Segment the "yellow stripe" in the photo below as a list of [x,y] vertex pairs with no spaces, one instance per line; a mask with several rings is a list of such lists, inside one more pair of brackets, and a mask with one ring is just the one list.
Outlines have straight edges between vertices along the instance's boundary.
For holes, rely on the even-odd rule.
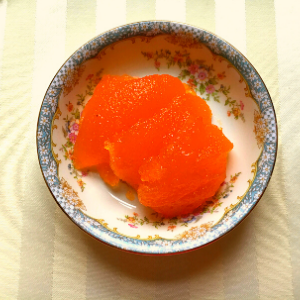
[[145,1],[137,0],[127,0],[126,7],[126,22],[129,23],[147,20],[154,20],[155,18],[155,0],[149,0]]
[[[124,297],[130,295],[120,291],[120,283],[121,275],[123,279],[129,277],[124,274],[120,273],[120,258],[124,259],[126,260],[130,254],[121,252],[121,251],[108,246],[102,244],[102,243],[91,238],[88,238],[87,242],[86,240],[88,250],[87,267],[87,275],[86,282],[87,280],[86,295],[86,299],[129,299]],[[131,280],[128,280],[128,285],[132,285]]]
[[245,10],[245,0],[215,0],[216,14],[216,33],[229,42],[244,54],[246,53],[246,33]]
[[[278,159],[278,168],[281,175],[281,185],[285,187],[285,204],[287,208],[288,216],[289,231],[284,231],[288,238],[282,246],[286,249],[285,260],[282,261],[282,268],[285,275],[278,284],[288,284],[287,291],[290,291],[290,282],[287,282],[288,278],[286,272],[290,271],[294,298],[300,299],[300,274],[299,267],[300,263],[299,240],[300,224],[299,222],[300,208],[297,203],[300,192],[299,183],[299,160],[298,156],[300,139],[299,129],[299,113],[300,109],[299,94],[299,87],[300,65],[299,61],[300,47],[299,35],[300,21],[299,19],[300,5],[299,1],[275,1],[276,17],[277,40],[278,62],[279,104],[281,121],[280,125],[282,136],[281,134],[283,156]],[[284,263],[288,263],[287,270]]]
[[22,219],[30,209],[24,202],[27,187],[25,179],[28,173],[25,162],[28,157],[28,149],[29,142],[27,134],[29,126],[30,114],[30,103],[32,84],[32,64],[34,52],[34,41],[35,3],[31,1],[15,1],[8,3],[4,0],[0,5],[0,55],[1,109],[1,125],[0,129],[1,145],[1,152],[0,156],[1,172],[0,182],[1,198],[0,235],[1,236],[0,259],[1,270],[0,279],[0,294],[3,299],[16,299],[20,288],[26,283],[23,275],[26,271],[24,252],[27,251],[23,229],[28,225],[27,219]]
[[190,276],[189,283],[190,295],[190,299],[224,299],[224,274],[222,258],[222,251],[226,245],[222,239],[208,246],[191,253],[187,254],[184,258],[185,261],[188,262],[188,268],[190,271],[183,275]]
[[215,32],[215,2],[211,0],[200,1],[196,0],[186,0],[186,22],[197,27],[208,30],[212,32]]
[[[57,207],[55,215],[55,237],[54,246],[53,269],[53,287],[52,291],[53,299],[86,299],[87,283],[87,241],[88,237],[68,219],[64,213]],[[84,1],[76,2],[68,2],[66,9],[67,19],[66,17],[65,52],[65,56],[67,57],[83,44],[96,35],[96,1],[91,2],[87,7]]]
[[[6,14],[7,0],[4,0],[0,2],[0,76],[1,76],[2,54],[3,54],[4,43],[5,25]],[[1,83],[0,85],[0,90],[1,88]],[[1,77],[0,77],[0,81],[1,81]]]
[[[143,299],[147,300],[158,299],[171,299],[170,295],[167,294],[165,295],[170,297],[158,297],[155,295],[157,287],[159,283],[160,276],[156,273],[155,262],[155,258],[151,257],[139,256],[126,253],[120,253],[119,258],[119,268],[121,274],[130,274],[130,276],[120,276],[119,283],[120,281],[120,295],[119,299]],[[162,270],[164,264],[161,262],[160,266]],[[136,268],[132,266],[141,266]]]
[[262,1],[255,0],[251,1],[247,1],[246,4],[247,28],[247,57],[254,66],[262,77],[273,99],[276,111],[279,109],[278,86],[278,65],[276,51],[277,46],[275,16],[274,5],[272,0]]
[[[282,146],[279,145],[276,167],[267,191],[254,211],[254,224],[256,239],[257,265],[259,288],[259,294],[262,299],[273,299],[278,298],[287,299],[292,295],[291,276],[291,258],[289,252],[289,233],[287,213],[287,207],[284,184]],[[280,109],[280,100],[278,93],[278,65],[276,37],[276,29],[275,16],[280,10],[275,11],[273,1],[262,1],[256,0],[246,2],[247,26],[247,48],[248,58],[255,66],[265,82],[271,94],[275,105],[278,121],[280,123],[282,119],[282,114]],[[282,127],[279,123],[279,130]],[[288,5],[285,1],[283,5]]]
[[89,40],[93,38],[96,34],[96,14],[97,0],[91,0],[87,2],[83,0],[79,1],[68,1],[67,12],[66,35],[66,56],[69,57],[72,53]]
[[53,270],[53,284],[52,295],[53,299],[86,299],[86,281],[87,249],[87,236],[76,225],[71,222],[61,210],[61,209],[57,207],[55,221],[55,242],[54,247]]
[[[183,300],[198,299],[206,299],[201,296],[197,295],[197,298],[192,298],[190,294],[191,292],[189,282],[191,277],[195,274],[190,264],[189,254],[184,255],[167,256],[163,257],[151,258],[147,260],[145,266],[148,267],[148,271],[152,267],[155,271],[155,285],[156,289],[152,299],[161,299],[168,300],[179,299]],[[199,270],[196,260],[193,265],[197,271]]]
[[96,19],[96,26],[97,34],[99,34],[103,32],[111,29],[118,26],[123,25],[126,23],[126,0],[97,0]]
[[244,299],[259,299],[259,285],[257,273],[256,238],[254,228],[254,220],[255,216],[251,215],[223,239],[221,244],[224,275],[224,291],[225,299],[233,299],[238,295],[243,295]]
[[[221,241],[223,269],[223,275],[224,295],[225,299],[234,299],[238,293],[237,287],[243,291],[243,295],[247,299],[258,297],[258,288],[257,271],[256,267],[257,261],[255,250],[255,234],[253,230],[253,217],[251,216],[225,237]],[[245,55],[247,51],[246,42],[246,28],[245,1],[235,0],[230,0],[224,1],[218,0],[215,2],[216,8],[216,33],[236,47],[240,51]],[[238,249],[239,254],[234,250]]]
[[183,0],[156,0],[156,19],[159,20],[168,20],[172,21],[185,22],[186,18],[186,8],[185,1]]

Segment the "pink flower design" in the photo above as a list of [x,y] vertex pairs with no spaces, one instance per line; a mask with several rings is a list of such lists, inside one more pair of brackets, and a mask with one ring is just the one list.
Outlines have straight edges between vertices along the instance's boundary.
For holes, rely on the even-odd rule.
[[241,110],[245,109],[244,108],[244,104],[241,100],[240,103]]
[[160,67],[161,63],[159,61],[155,61],[154,64],[157,69]]
[[138,227],[132,224],[127,224],[132,228],[138,228]]
[[82,178],[83,177],[84,177],[88,175],[88,171],[81,171]]
[[205,89],[208,94],[212,94],[215,90],[215,89],[214,85],[211,84],[207,86],[206,89]]
[[201,81],[206,81],[206,80],[208,76],[208,72],[204,69],[200,69],[198,75],[198,79]]
[[69,138],[72,143],[75,143],[76,141],[77,135],[73,132],[69,134]]
[[199,67],[198,65],[194,64],[193,64],[188,67],[188,71],[192,74],[194,74],[198,71]]
[[77,132],[79,129],[79,124],[75,123],[72,125],[72,130]]

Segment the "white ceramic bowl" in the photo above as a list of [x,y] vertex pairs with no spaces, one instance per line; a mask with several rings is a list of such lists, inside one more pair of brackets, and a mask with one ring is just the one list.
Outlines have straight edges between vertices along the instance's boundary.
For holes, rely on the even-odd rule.
[[[244,56],[224,40],[204,30],[190,26],[172,22],[141,22],[123,26],[107,32],[86,43],[71,56],[56,74],[47,91],[40,110],[37,132],[37,147],[39,160],[43,175],[51,193],[61,208],[80,228],[101,241],[125,250],[147,254],[166,254],[179,253],[198,248],[219,238],[230,230],[245,218],[257,203],[264,192],[270,179],[275,163],[277,147],[277,123],[273,105],[268,92],[259,74]],[[213,112],[213,123],[223,128],[223,132],[234,143],[234,148],[229,154],[226,180],[213,201],[207,203],[192,214],[166,220],[140,204],[136,197],[132,202],[124,196],[128,187],[124,183],[117,189],[112,189],[105,185],[97,173],[89,172],[88,174],[75,170],[72,161],[72,153],[78,130],[78,123],[83,106],[90,98],[96,85],[104,74],[143,76],[156,73],[177,76],[183,81],[193,86],[200,96],[206,100]]]

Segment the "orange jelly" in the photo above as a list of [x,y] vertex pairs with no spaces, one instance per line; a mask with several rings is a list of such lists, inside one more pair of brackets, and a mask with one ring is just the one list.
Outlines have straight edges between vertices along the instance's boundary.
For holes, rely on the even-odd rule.
[[86,106],[82,114],[81,123],[74,150],[74,163],[76,168],[81,169],[95,166],[105,182],[113,186],[117,185],[120,179],[126,182],[137,190],[139,200],[143,205],[148,206],[167,217],[171,217],[191,212],[200,205],[208,198],[214,195],[226,177],[226,164],[228,152],[233,148],[233,144],[225,137],[221,130],[211,123],[211,110],[204,100],[199,97],[177,78],[167,75],[153,75],[140,78],[134,78],[127,76],[115,76],[105,75],[97,86],[92,97]]
[[185,93],[185,89],[179,79],[168,75],[154,75],[141,78],[134,78],[106,75],[97,86],[92,97],[87,104],[83,112],[81,125],[74,149],[74,160],[76,168],[81,169],[105,163],[109,163],[109,153],[104,147],[104,142],[109,140],[118,133],[129,128],[142,118],[148,118],[154,115],[155,112],[169,104],[174,97],[181,95]]

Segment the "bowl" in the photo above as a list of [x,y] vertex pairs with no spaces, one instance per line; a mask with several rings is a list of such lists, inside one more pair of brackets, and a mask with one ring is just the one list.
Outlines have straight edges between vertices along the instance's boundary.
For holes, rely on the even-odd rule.
[[[252,65],[242,54],[226,41],[205,30],[174,22],[153,21],[130,24],[113,29],[100,35],[83,45],[67,60],[54,77],[43,99],[38,119],[37,132],[37,149],[40,166],[46,183],[56,202],[72,221],[87,233],[106,244],[132,252],[144,254],[170,254],[181,253],[196,249],[214,241],[230,231],[248,215],[262,196],[268,184],[275,164],[277,148],[277,128],[276,117],[271,98],[263,81]],[[80,115],[83,108],[91,97],[93,90],[104,74],[143,76],[151,74],[169,74],[178,77],[192,87],[211,107],[213,114],[213,123],[222,128],[224,133],[234,143],[234,149],[229,153],[226,179],[215,196],[190,214],[167,219],[140,204],[135,194],[134,200],[127,199],[128,186],[124,183],[114,189],[107,186],[96,172],[80,172],[73,167],[73,151],[78,131]]]

